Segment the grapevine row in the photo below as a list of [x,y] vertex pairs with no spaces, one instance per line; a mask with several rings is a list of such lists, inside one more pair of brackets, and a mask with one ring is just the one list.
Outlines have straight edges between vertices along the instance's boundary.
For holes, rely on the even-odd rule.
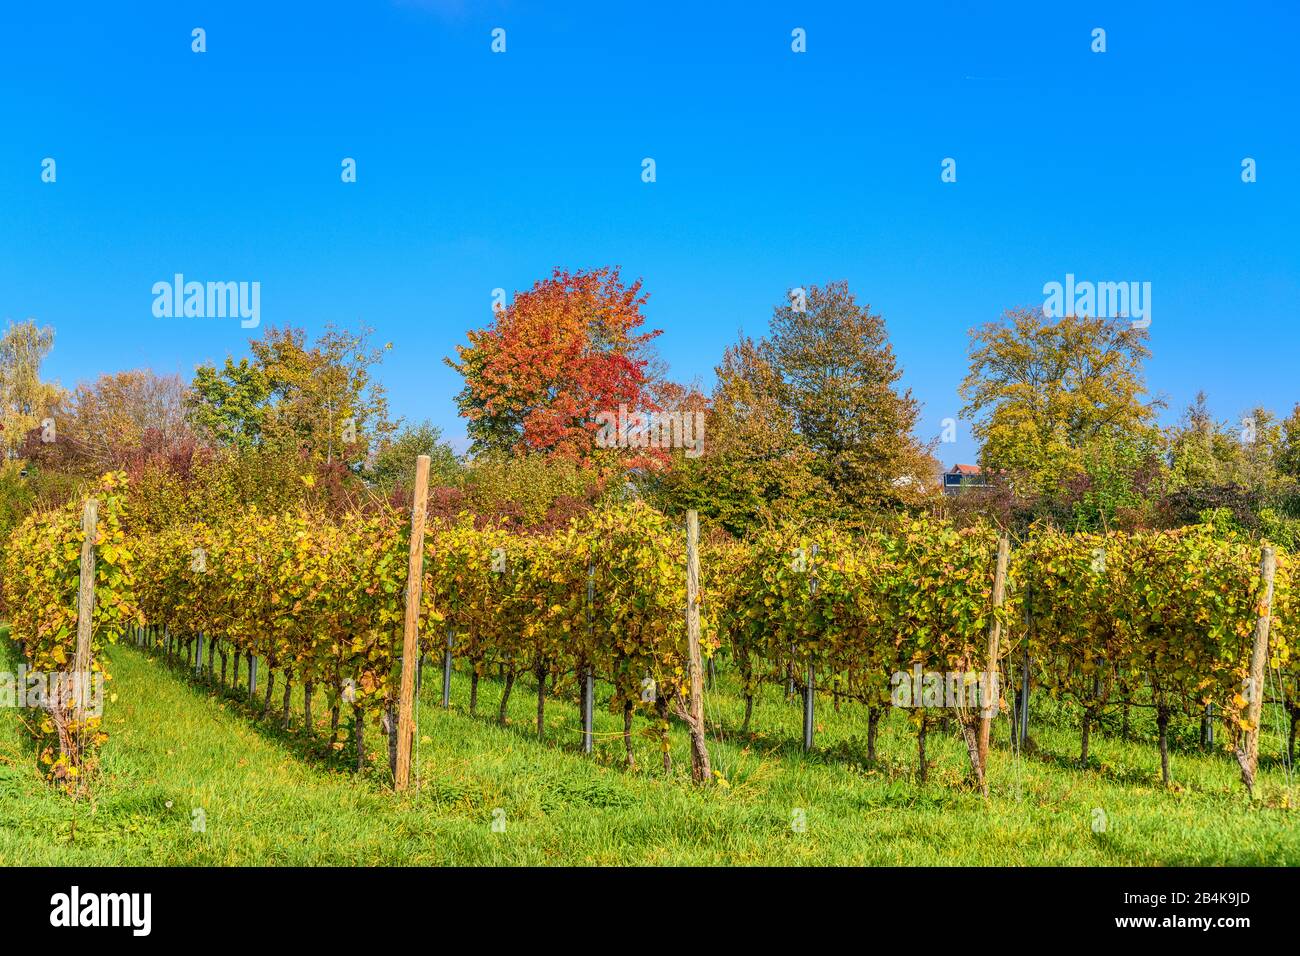
[[[713,540],[704,547],[703,654],[731,661],[741,681],[747,730],[756,691],[765,679],[858,701],[868,707],[868,756],[874,758],[878,720],[892,707],[905,708],[917,732],[919,773],[925,777],[925,734],[954,714],[971,750],[973,772],[982,781],[988,718],[1017,706],[1004,675],[1026,660],[1035,690],[1076,703],[1082,714],[1081,760],[1087,763],[1089,734],[1107,710],[1143,699],[1155,709],[1166,780],[1169,722],[1182,714],[1212,720],[1226,730],[1224,745],[1236,750],[1252,727],[1251,695],[1285,692],[1296,650],[1290,556],[1280,552],[1268,603],[1255,545],[1198,527],[1142,534],[1074,535],[1038,530],[1014,549],[1002,601],[994,598],[999,533],[917,517],[863,536],[828,528],[775,528],[744,542]],[[131,632],[185,648],[212,679],[233,684],[262,661],[262,707],[270,711],[279,674],[286,722],[292,687],[301,687],[307,726],[317,699],[330,713],[330,741],[337,750],[343,708],[351,708],[358,760],[364,760],[364,730],[380,719],[392,728],[409,531],[401,515],[390,511],[329,518],[305,511],[265,514],[254,511],[214,524],[179,524],[133,541],[122,532],[121,501],[111,475],[102,491],[94,626],[96,646]],[[631,731],[637,713],[652,719],[661,734],[666,767],[670,708],[688,695],[684,536],[675,522],[640,502],[597,508],[555,534],[525,535],[479,524],[469,515],[428,528],[419,622],[421,657],[455,657],[471,677],[470,710],[477,710],[479,678],[493,670],[504,680],[500,718],[520,675],[536,684],[539,735],[548,695],[589,670],[610,683],[610,711],[622,714],[628,761],[632,760]],[[17,529],[4,552],[6,615],[33,668],[65,667],[75,633],[78,529],[74,508],[32,517]],[[1250,685],[1253,638],[1266,610],[1268,686]],[[996,626],[1003,635],[990,682],[989,633]]]

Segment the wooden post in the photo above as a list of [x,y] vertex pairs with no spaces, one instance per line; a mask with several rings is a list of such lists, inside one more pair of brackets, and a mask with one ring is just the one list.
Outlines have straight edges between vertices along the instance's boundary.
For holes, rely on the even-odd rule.
[[[582,732],[581,753],[592,754],[594,746],[594,669],[589,661],[584,661],[581,674],[582,682],[581,720]],[[594,646],[594,594],[595,576],[594,563],[589,562],[587,581],[586,608],[588,648]]]
[[75,688],[74,719],[79,727],[84,721],[86,704],[90,686],[91,653],[95,574],[95,546],[97,542],[97,500],[92,498],[85,501],[82,524],[83,540],[80,559],[77,638],[71,686]]
[[[987,794],[987,782],[985,774],[992,719],[997,715],[1000,693],[998,684],[1001,625],[1000,619],[995,615],[989,631],[987,647],[987,672],[983,692],[990,699],[981,699],[982,708],[978,742],[978,773],[982,791]],[[1005,534],[999,537],[992,598],[993,609],[1000,608],[1004,603],[1007,570],[1009,558],[1009,536]]]
[[700,605],[699,584],[700,568],[698,546],[699,527],[698,512],[693,509],[687,512],[687,629],[691,694],[688,724],[691,737],[692,769],[693,780],[697,783],[707,782],[712,776],[704,729],[703,696],[703,671],[700,646]]
[[1258,758],[1259,732],[1262,715],[1265,670],[1268,656],[1268,640],[1276,563],[1275,552],[1271,546],[1266,545],[1261,548],[1261,592],[1251,660],[1247,721],[1250,727],[1244,731],[1242,744],[1236,752],[1241,770],[1241,776],[1249,794],[1253,796]]
[[409,784],[412,740],[415,730],[413,716],[413,696],[418,655],[418,619],[422,588],[424,544],[430,457],[421,454],[417,459],[412,509],[407,588],[404,624],[395,786],[398,791],[404,791]]

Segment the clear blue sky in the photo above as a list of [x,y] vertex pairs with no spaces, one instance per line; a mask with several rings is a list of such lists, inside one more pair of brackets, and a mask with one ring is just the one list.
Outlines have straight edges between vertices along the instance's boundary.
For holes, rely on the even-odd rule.
[[[711,385],[713,366],[740,329],[758,335],[788,287],[843,278],[885,318],[908,384],[923,403],[923,438],[957,410],[969,329],[1014,306],[1042,304],[1042,285],[1072,272],[1081,279],[1152,282],[1150,386],[1171,400],[1170,421],[1201,387],[1225,419],[1258,402],[1284,412],[1300,398],[1300,246],[1299,17],[1295,3],[1180,4],[1090,3],[523,3],[423,0],[304,4],[157,2],[4,4],[0,25],[0,320],[33,318],[58,330],[47,373],[69,386],[96,373],[145,365],[189,376],[197,363],[245,353],[247,334],[234,319],[155,319],[150,286],[181,271],[190,279],[260,281],[262,324],[368,324],[395,346],[382,370],[395,412],[464,435],[452,403],[459,379],[441,363],[469,328],[489,321],[492,288],[523,289],[553,269],[619,264],[651,292],[647,312],[675,378]],[[959,442],[938,449],[946,464],[974,459],[965,424]],[[958,183],[940,183],[943,158],[958,160]],[[340,182],[342,158],[357,159],[358,183]],[[1242,158],[1258,161],[1258,183],[1241,183]],[[492,28],[506,28],[507,53],[490,53]],[[790,51],[792,28],[806,28],[808,53]],[[1107,30],[1107,53],[1090,52],[1092,28]],[[191,53],[192,28],[207,30],[207,53]],[[656,159],[658,182],[641,183],[642,158]],[[43,158],[57,160],[57,183],[40,182]]]

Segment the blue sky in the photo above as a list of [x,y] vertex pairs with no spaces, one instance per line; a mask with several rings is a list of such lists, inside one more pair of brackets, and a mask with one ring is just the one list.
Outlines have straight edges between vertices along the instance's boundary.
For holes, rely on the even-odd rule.
[[[469,328],[489,322],[492,288],[524,289],[553,269],[619,265],[652,294],[646,312],[675,378],[709,386],[722,349],[741,331],[759,335],[788,288],[843,278],[885,318],[908,384],[923,403],[922,437],[938,437],[943,417],[956,415],[970,329],[1012,307],[1042,304],[1044,283],[1065,279],[1152,282],[1150,387],[1170,400],[1169,421],[1203,387],[1224,419],[1258,402],[1284,412],[1299,400],[1297,304],[1300,300],[1300,140],[1296,104],[1300,16],[1294,4],[897,4],[366,2],[304,4],[159,2],[5,4],[0,23],[0,320],[33,318],[58,330],[47,372],[68,387],[97,373],[145,365],[188,377],[197,363],[247,352],[238,319],[155,319],[151,286],[181,271],[188,279],[260,281],[262,325],[368,324],[394,345],[381,372],[396,413],[465,434],[451,401],[460,381],[442,362]],[[945,464],[975,459],[966,424],[938,453]],[[357,160],[358,182],[340,182],[342,158]],[[939,181],[943,158],[957,159],[957,183]],[[1241,182],[1242,158],[1257,160],[1258,183]],[[506,29],[507,53],[490,52],[492,28]],[[192,28],[207,30],[207,53],[191,52]],[[641,182],[642,158],[656,159],[657,183]],[[793,28],[807,30],[807,53],[791,52]],[[1106,29],[1106,53],[1090,52],[1093,28]],[[57,182],[41,182],[43,158],[57,160]]]

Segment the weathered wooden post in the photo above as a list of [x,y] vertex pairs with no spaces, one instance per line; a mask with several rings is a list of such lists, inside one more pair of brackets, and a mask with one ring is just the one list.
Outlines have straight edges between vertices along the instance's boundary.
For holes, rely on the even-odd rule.
[[95,572],[95,546],[97,542],[97,500],[92,498],[85,501],[82,524],[83,540],[80,558],[77,637],[72,679],[70,685],[74,690],[73,712],[75,725],[80,728],[84,722],[87,699],[90,689],[91,651],[92,646]]
[[1005,534],[999,537],[992,598],[992,605],[995,611],[988,635],[987,650],[987,668],[981,703],[982,707],[978,741],[978,776],[982,792],[987,794],[986,770],[991,724],[998,711],[1000,692],[998,684],[1001,626],[1001,622],[996,612],[1004,603],[1007,570],[1009,559],[1009,536]]
[[697,783],[708,782],[712,775],[705,734],[703,703],[703,673],[700,644],[700,605],[699,586],[700,568],[698,546],[699,525],[697,511],[693,509],[687,512],[687,631],[691,692],[690,708],[687,722],[690,730],[693,780]]
[[[582,737],[581,751],[585,754],[592,754],[594,744],[594,673],[592,663],[588,660],[583,663],[583,678],[581,709]],[[586,602],[587,632],[588,648],[592,647],[594,643],[594,593],[595,575],[594,562],[589,562],[588,568]]]
[[409,785],[412,743],[415,731],[412,708],[416,668],[418,664],[418,619],[422,588],[424,544],[430,457],[421,454],[417,459],[413,496],[404,624],[395,786],[398,791],[404,791]]
[[1276,564],[1275,551],[1270,545],[1264,545],[1261,550],[1261,591],[1251,659],[1248,693],[1247,716],[1248,727],[1244,732],[1242,741],[1236,752],[1241,770],[1241,777],[1249,793],[1253,798],[1258,760],[1259,732],[1261,722],[1264,693],[1264,679],[1268,656],[1268,641]]

